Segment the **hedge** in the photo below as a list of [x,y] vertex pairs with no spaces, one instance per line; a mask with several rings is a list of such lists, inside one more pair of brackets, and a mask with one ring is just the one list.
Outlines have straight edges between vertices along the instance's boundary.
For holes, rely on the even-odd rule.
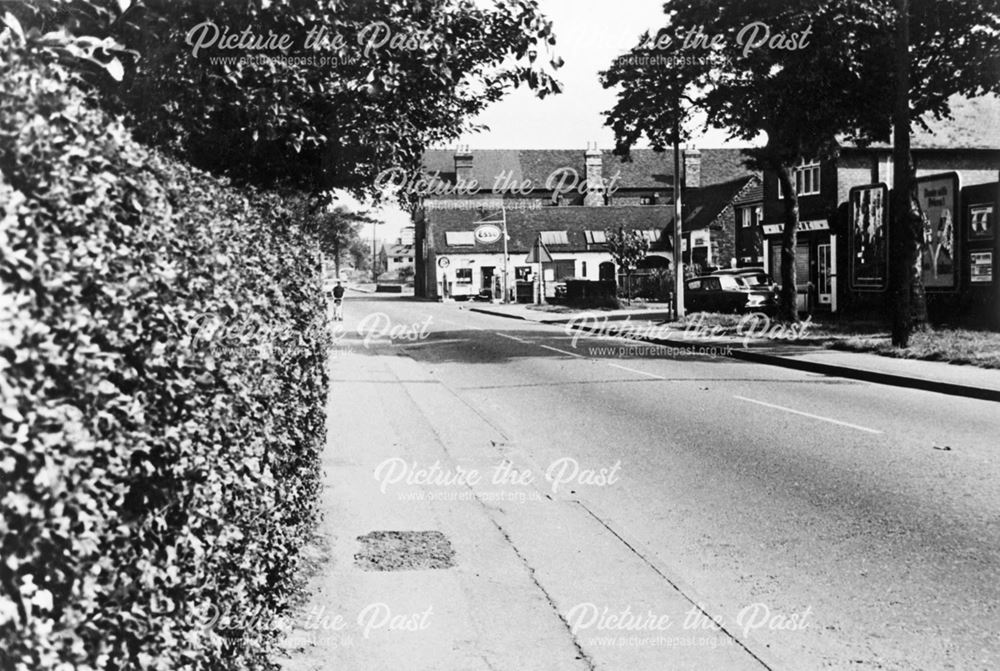
[[[325,440],[326,344],[318,249],[305,224],[301,199],[234,186],[136,143],[119,121],[103,113],[67,69],[0,42],[0,540],[0,669],[273,669],[269,659],[281,632],[280,621],[295,593],[298,551],[313,528],[319,481],[319,452]],[[224,322],[253,328],[229,331],[224,343],[205,329]]]

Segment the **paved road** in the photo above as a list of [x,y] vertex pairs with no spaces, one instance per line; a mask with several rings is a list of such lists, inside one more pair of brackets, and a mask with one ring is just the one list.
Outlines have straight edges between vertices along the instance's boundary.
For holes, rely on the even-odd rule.
[[[560,329],[469,312],[460,305],[350,297],[346,336],[333,362],[334,397],[344,408],[378,382],[382,399],[394,387],[442,446],[441,469],[454,475],[460,467],[491,474],[497,466],[551,476],[533,478],[530,491],[559,507],[500,499],[488,505],[489,518],[522,561],[587,667],[611,669],[713,668],[706,641],[656,642],[649,635],[693,636],[691,613],[708,615],[723,625],[719,644],[737,652],[726,668],[832,669],[996,669],[1000,667],[1000,412],[998,404],[826,377],[713,357],[643,348],[616,339],[573,339]],[[369,334],[389,324],[414,339],[364,339],[355,331],[360,322]],[[398,454],[413,471],[430,466],[434,454]],[[508,482],[478,484],[478,490],[499,496],[517,489]],[[669,611],[673,628],[650,625],[651,618]],[[562,668],[548,660],[536,668]]]

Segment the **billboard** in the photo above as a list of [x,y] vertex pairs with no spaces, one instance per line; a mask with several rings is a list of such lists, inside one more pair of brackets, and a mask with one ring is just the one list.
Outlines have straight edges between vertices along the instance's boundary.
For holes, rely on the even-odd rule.
[[923,218],[923,237],[921,249],[921,265],[924,286],[929,289],[956,289],[958,285],[957,269],[958,248],[956,217],[959,211],[959,180],[956,172],[920,178],[916,180],[917,196]]
[[851,188],[849,195],[849,272],[851,288],[857,290],[881,291],[887,289],[888,277],[888,188],[884,183]]

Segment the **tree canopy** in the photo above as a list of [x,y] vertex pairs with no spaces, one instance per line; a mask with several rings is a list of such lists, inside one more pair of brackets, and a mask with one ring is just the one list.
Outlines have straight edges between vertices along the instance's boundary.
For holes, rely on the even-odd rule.
[[282,183],[317,191],[340,187],[361,195],[372,195],[375,175],[389,167],[416,168],[426,145],[454,140],[469,127],[469,119],[518,85],[528,85],[541,96],[561,90],[553,72],[563,63],[554,54],[552,24],[540,14],[535,0],[494,0],[488,5],[467,0],[218,0],[52,0],[13,5],[12,12],[38,46],[60,39],[113,75],[101,80],[105,105],[127,116],[138,140],[169,149],[201,167],[264,184]]

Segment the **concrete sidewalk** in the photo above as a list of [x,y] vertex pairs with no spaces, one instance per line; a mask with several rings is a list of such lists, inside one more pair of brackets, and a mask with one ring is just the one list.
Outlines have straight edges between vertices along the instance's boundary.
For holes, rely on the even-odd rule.
[[[555,313],[531,309],[525,305],[496,305],[469,305],[470,311],[502,317],[562,326],[594,335],[606,335],[614,329],[615,322],[629,321],[635,339],[673,347],[709,346],[730,348],[732,358],[827,375],[959,396],[1000,402],[1000,371],[933,361],[887,357],[876,354],[827,349],[820,344],[833,338],[828,337],[804,338],[793,340],[729,337],[707,338],[679,330],[653,326],[651,322],[661,322],[670,318],[669,312],[664,310],[614,310],[574,313]],[[596,319],[584,321],[584,314],[596,315]]]
[[[576,631],[570,622],[581,603],[655,614],[681,624],[692,610],[690,599],[595,517],[575,496],[550,492],[543,481],[525,485],[488,478],[499,464],[510,464],[514,473],[526,473],[528,446],[511,446],[509,437],[437,379],[432,370],[389,345],[366,348],[354,342],[356,353],[332,359],[327,448],[323,456],[324,486],[321,502],[324,515],[316,545],[308,601],[292,621],[281,666],[290,671],[406,669],[410,671],[584,671],[596,669],[753,671],[779,668],[765,661],[766,649],[751,653],[742,636],[717,628],[665,633],[654,631]],[[449,566],[371,570],[359,562],[363,538],[377,532],[432,532],[446,539],[454,553]],[[386,478],[386,464],[408,466],[412,475],[439,463],[441,473],[477,472],[485,476],[480,483],[418,482]],[[625,637],[658,639],[607,645],[604,639]],[[423,550],[419,545],[409,549],[418,556]]]

